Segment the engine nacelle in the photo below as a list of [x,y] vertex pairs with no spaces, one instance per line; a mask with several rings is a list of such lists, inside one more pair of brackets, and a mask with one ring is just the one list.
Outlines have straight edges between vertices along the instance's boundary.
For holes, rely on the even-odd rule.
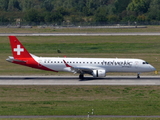
[[106,71],[104,70],[93,70],[93,75],[92,73],[93,77],[97,78],[95,77],[105,77],[106,75]]

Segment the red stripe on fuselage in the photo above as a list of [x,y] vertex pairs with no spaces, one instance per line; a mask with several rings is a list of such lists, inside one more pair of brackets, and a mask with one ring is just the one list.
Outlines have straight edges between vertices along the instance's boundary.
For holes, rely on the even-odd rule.
[[30,67],[38,69],[45,70],[49,71],[58,72],[58,71],[53,70],[44,66],[41,64],[40,64],[37,62],[32,58],[20,58],[17,60],[26,61],[24,62],[13,61],[12,63],[18,64]]

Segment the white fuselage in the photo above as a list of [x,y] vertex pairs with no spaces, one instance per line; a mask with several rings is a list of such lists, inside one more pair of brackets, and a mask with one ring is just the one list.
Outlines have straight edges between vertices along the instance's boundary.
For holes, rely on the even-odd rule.
[[50,57],[34,57],[35,61],[36,61],[40,64],[50,69],[57,71],[61,71],[74,72],[71,68],[72,67],[67,67],[64,62],[65,60],[68,65],[73,67],[74,68],[81,69],[85,68],[93,70],[98,69],[102,69],[106,71],[107,72],[134,72],[138,73],[145,72],[150,72],[155,70],[155,68],[154,67],[143,60],[139,59],[127,59],[109,58],[64,58],[60,58],[54,57],[56,58]]

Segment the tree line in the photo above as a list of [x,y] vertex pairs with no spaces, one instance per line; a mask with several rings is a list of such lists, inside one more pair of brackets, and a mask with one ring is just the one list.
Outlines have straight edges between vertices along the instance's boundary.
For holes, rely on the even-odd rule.
[[110,23],[131,22],[151,22],[160,21],[160,0],[0,0],[0,23],[15,22],[15,19],[19,18],[22,22],[31,23],[41,24],[42,23],[63,24],[70,23],[74,24],[79,23],[99,23],[103,24]]

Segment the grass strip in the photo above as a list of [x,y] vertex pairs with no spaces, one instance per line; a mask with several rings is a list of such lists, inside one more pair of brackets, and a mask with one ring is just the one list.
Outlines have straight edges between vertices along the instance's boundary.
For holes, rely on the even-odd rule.
[[159,118],[153,118],[155,117],[151,118],[146,118],[148,117],[144,118],[136,117],[137,118],[132,117],[134,118],[125,117],[127,118],[89,118],[85,117],[87,118],[12,118],[2,119],[5,120],[91,120],[89,119],[94,120],[159,120]]
[[67,33],[65,32],[70,33],[110,33],[117,32],[115,33],[123,32],[127,33],[128,32],[158,32],[160,31],[160,27],[158,26],[148,26],[145,28],[116,28],[118,29],[112,28],[114,29],[108,28],[81,28],[83,27],[75,28],[68,27],[64,28],[48,28],[50,27],[43,28],[39,28],[35,26],[32,26],[34,27],[30,29],[20,28],[2,28],[0,29],[0,33]]
[[160,86],[0,86],[0,115],[87,115],[88,112],[92,113],[92,109],[94,109],[94,115],[138,115],[136,116],[142,115],[146,116],[151,115],[160,115],[160,102],[159,104],[160,96]]

